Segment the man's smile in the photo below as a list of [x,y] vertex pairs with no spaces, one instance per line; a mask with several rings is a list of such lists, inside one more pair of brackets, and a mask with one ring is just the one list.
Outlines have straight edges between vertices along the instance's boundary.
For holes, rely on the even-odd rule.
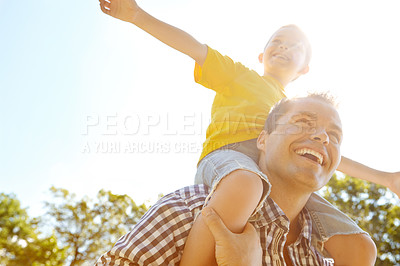
[[317,151],[309,148],[302,148],[295,150],[295,153],[302,156],[312,160],[320,164],[321,165],[323,165],[324,161],[324,155]]

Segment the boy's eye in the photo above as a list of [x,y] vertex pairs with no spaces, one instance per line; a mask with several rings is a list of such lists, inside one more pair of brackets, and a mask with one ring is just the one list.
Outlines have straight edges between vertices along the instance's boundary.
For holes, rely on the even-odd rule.
[[295,48],[300,48],[301,46],[301,44],[297,43],[295,43],[290,47]]

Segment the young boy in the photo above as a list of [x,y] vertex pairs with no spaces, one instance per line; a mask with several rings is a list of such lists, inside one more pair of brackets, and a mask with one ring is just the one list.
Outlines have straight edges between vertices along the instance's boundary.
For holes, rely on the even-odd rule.
[[[234,63],[229,57],[225,57],[204,44],[200,43],[188,34],[151,16],[141,9],[134,0],[111,0],[111,3],[100,0],[101,9],[105,13],[119,19],[132,23],[173,48],[191,57],[196,61],[195,78],[197,82],[216,91],[216,95],[212,110],[212,121],[207,131],[207,136],[196,174],[196,182],[204,183],[213,189],[207,202],[220,216],[229,229],[234,232],[241,232],[248,219],[258,219],[252,216],[263,203],[265,182],[256,163],[258,155],[254,140],[262,129],[270,107],[285,96],[283,88],[291,81],[308,72],[308,64],[311,54],[311,48],[305,35],[294,25],[282,27],[273,35],[259,58],[264,65],[263,77],[238,63]],[[365,239],[359,236],[363,231],[354,224],[349,218],[315,197],[308,203],[307,208],[312,212],[316,231],[321,237],[321,241],[337,263],[344,262],[357,261],[357,255],[346,254],[346,245],[362,245]],[[187,240],[181,264],[200,265],[215,265],[214,252],[214,242],[200,215],[195,222]],[[385,185],[393,189],[395,182],[400,183],[395,175],[376,171],[343,157],[339,169],[350,175]],[[318,162],[322,165],[324,161],[324,154],[305,149],[301,152],[310,159]],[[340,249],[330,249],[332,243],[344,242]],[[328,231],[332,224],[336,224],[336,231]]]

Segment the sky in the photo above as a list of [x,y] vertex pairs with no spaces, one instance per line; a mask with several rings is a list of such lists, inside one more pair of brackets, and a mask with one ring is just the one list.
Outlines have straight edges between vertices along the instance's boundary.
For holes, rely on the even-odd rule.
[[[52,186],[65,188],[78,195],[94,197],[101,188],[117,194],[127,194],[138,203],[154,203],[160,193],[165,194],[192,183],[210,115],[214,92],[195,83],[193,77],[194,60],[166,46],[131,24],[114,19],[102,13],[96,0],[87,1],[75,0],[64,2],[55,0],[19,1],[0,1],[0,192],[15,194],[32,216],[43,214],[43,201],[52,200],[48,189]],[[400,171],[399,141],[400,85],[398,77],[400,57],[400,40],[397,1],[324,1],[318,0],[294,1],[265,1],[257,0],[241,1],[147,0],[138,2],[141,7],[154,16],[188,32],[201,42],[261,73],[262,67],[257,58],[272,33],[282,25],[297,24],[306,32],[314,49],[309,73],[289,85],[286,92],[289,96],[311,91],[330,91],[339,100],[344,133],[342,154],[376,169],[387,171]]]

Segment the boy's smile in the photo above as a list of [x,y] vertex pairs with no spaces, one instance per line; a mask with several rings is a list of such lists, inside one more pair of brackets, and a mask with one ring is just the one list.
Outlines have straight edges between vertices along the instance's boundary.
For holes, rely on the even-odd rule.
[[279,59],[281,60],[288,61],[290,60],[289,57],[282,53],[276,52],[277,53],[273,53],[272,56],[274,58],[279,60]]
[[310,52],[308,40],[301,30],[293,25],[288,26],[284,26],[274,33],[265,48],[264,53],[260,54],[259,59],[264,65],[264,75],[272,76],[282,83],[283,86],[295,79],[301,75],[307,73],[308,69],[308,63],[310,55]]

